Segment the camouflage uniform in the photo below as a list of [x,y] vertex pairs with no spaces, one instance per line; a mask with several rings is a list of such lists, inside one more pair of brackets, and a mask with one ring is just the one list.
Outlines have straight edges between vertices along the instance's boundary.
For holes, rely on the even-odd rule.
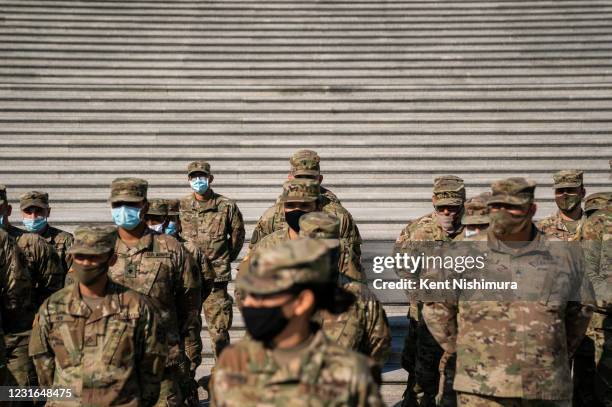
[[582,372],[585,385],[590,384],[592,397],[589,401],[595,406],[612,407],[612,273],[612,216],[612,204],[609,200],[605,206],[590,215],[583,225],[579,238],[583,242],[587,272],[594,286],[597,300],[597,307],[587,334],[591,344],[594,358],[592,368]]
[[[182,398],[176,387],[178,385],[184,394],[191,383],[187,377],[200,365],[202,352],[200,335],[201,327],[200,316],[201,288],[200,277],[191,262],[191,257],[176,239],[168,235],[158,234],[147,227],[135,247],[128,247],[119,237],[114,248],[118,257],[117,262],[109,268],[109,275],[112,280],[150,298],[156,309],[160,314],[160,324],[167,333],[169,350],[169,355],[161,387],[159,406],[166,406],[166,398],[171,405]],[[112,182],[110,202],[138,202],[146,199],[147,182],[136,178],[118,178]]]
[[30,385],[34,386],[37,384],[35,372],[28,357],[27,350],[31,327],[35,312],[32,304],[31,281],[27,268],[23,266],[19,250],[5,231],[0,229],[0,297],[2,301],[0,305],[0,311],[4,340],[0,341],[0,380],[0,385]]
[[584,210],[588,217],[594,212],[598,210],[603,209],[607,207],[612,204],[612,192],[601,192],[591,194],[586,197],[584,202]]
[[[38,233],[46,242],[54,248],[60,259],[60,262],[64,276],[70,268],[72,260],[68,254],[69,249],[73,241],[73,237],[70,233],[54,227],[50,225],[48,225],[42,232]],[[45,209],[49,209],[49,202],[47,193],[36,191],[32,191],[25,194],[20,197],[20,207],[22,210],[31,206],[37,206]]]
[[[211,383],[211,406],[225,407],[238,406],[242,407],[257,406],[383,406],[378,387],[373,377],[372,366],[366,357],[336,345],[319,330],[315,328],[314,336],[301,347],[287,363],[278,363],[278,350],[265,347],[260,342],[247,338],[227,348],[218,361]],[[284,291],[297,284],[332,283],[331,261],[327,244],[311,239],[301,239],[287,242],[260,254],[257,265],[243,277],[237,280],[237,285],[248,293],[267,295]]]
[[490,197],[490,193],[483,193],[466,201],[464,205],[464,213],[461,219],[461,224],[464,225],[464,233],[457,235],[454,239],[454,241],[461,241],[470,236],[466,236],[466,232],[468,231],[468,226],[475,225],[479,225],[483,226],[480,233],[486,229],[484,226],[488,226],[490,221],[489,218],[489,209],[487,205],[487,201]]
[[[351,215],[340,203],[336,196],[328,190],[319,185],[320,196],[319,203],[320,210],[336,217],[340,219],[340,236],[350,244],[353,251],[357,256],[361,256],[360,246],[362,242],[359,231]],[[286,227],[286,224],[282,202],[281,203],[280,196],[275,205],[267,209],[258,221],[253,232],[249,245],[250,248],[254,247],[262,238],[275,231]],[[316,178],[317,181],[320,174],[320,159],[314,150],[299,150],[290,158],[291,170],[291,175],[296,178],[305,177]]]
[[[432,334],[447,353],[457,353],[454,385],[460,406],[568,406],[572,394],[569,359],[582,339],[590,318],[590,312],[568,295],[569,286],[581,292],[590,292],[592,288],[581,274],[582,260],[575,252],[552,244],[544,234],[534,228],[532,240],[524,246],[511,248],[498,240],[491,229],[465,240],[471,242],[485,242],[488,248],[487,262],[490,271],[507,276],[509,268],[517,272],[511,276],[514,282],[518,275],[529,276],[531,282],[522,289],[538,294],[539,301],[528,301],[521,299],[512,302],[488,300],[467,301],[462,299],[462,292],[444,302],[426,302],[423,308],[423,315]],[[493,195],[488,204],[499,203],[514,205],[525,205],[533,202],[535,184],[522,178],[511,178],[493,183]]]
[[[420,310],[422,304],[418,303],[409,303],[409,330],[406,336],[402,354],[402,367],[409,372],[407,387],[403,397],[403,406],[420,406],[424,407],[436,405],[436,397],[440,390],[440,370],[445,371],[445,376],[452,378],[452,366],[454,361],[448,357],[443,357],[444,352],[432,336],[423,320]],[[401,233],[395,244],[395,252],[409,252],[420,246],[422,242],[449,242],[462,233],[463,225],[450,234],[439,225],[437,219],[438,214],[434,211],[430,214],[413,221],[408,224]],[[433,206],[460,206],[462,212],[465,199],[465,187],[462,178],[450,175],[438,177],[434,180],[433,195]],[[440,405],[447,407],[456,406],[456,398],[452,389],[447,386],[442,386],[442,399]],[[399,272],[398,277],[408,279],[418,279],[420,273],[406,274]]]
[[176,226],[176,233],[174,236],[178,238],[181,234],[180,213],[180,199],[168,199],[166,200],[168,207],[168,216],[170,222],[175,222]]
[[[236,259],[243,245],[245,234],[243,218],[241,213],[234,201],[216,193],[210,187],[204,195],[206,200],[201,201],[197,200],[194,192],[181,199],[180,206],[181,236],[203,252],[210,261],[215,273],[214,283],[206,289],[203,309],[215,355],[217,358],[222,349],[230,343],[229,333],[232,323],[232,298],[228,293],[227,286],[231,278],[231,262]],[[202,161],[196,161],[188,164],[188,174],[196,172],[211,173],[209,164]]]
[[[143,296],[109,280],[101,305],[92,310],[82,297],[79,284],[74,284],[54,294],[43,303],[34,322],[29,350],[34,361],[41,386],[57,386],[71,389],[77,401],[49,401],[46,406],[69,406],[136,405],[153,406],[158,399],[161,379],[167,353],[166,337],[152,308]],[[76,231],[76,240],[69,253],[102,254],[111,252],[114,248],[116,234],[113,227],[101,228],[81,228]]]
[[[573,240],[577,231],[586,218],[584,214],[580,220],[570,221],[562,218],[560,210],[555,213],[541,220],[537,223],[537,227],[545,234],[566,241]],[[553,189],[579,187],[583,187],[583,172],[576,170],[562,170],[553,175],[554,184]]]

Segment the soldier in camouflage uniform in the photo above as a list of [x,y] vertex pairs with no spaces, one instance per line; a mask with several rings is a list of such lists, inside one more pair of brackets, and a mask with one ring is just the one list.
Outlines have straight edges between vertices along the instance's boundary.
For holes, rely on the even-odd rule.
[[202,161],[196,161],[188,164],[188,176],[193,192],[181,199],[180,204],[181,237],[201,250],[210,261],[213,267],[215,276],[213,284],[204,288],[203,297],[203,309],[212,343],[215,356],[218,357],[223,348],[229,344],[230,340],[229,333],[232,323],[232,298],[228,293],[228,284],[231,280],[231,264],[237,257],[243,245],[245,234],[243,218],[241,213],[234,201],[214,192],[209,186],[214,180],[209,163]]
[[[320,186],[320,195],[319,204],[320,210],[335,216],[341,219],[341,235],[351,246],[355,254],[360,257],[361,253],[360,246],[362,242],[359,231],[351,215],[340,203],[334,194],[330,191]],[[321,183],[323,177],[320,173],[320,160],[316,152],[309,150],[299,150],[290,158],[291,169],[288,177],[289,181],[296,179],[312,180]],[[252,235],[249,246],[251,248],[257,244],[266,236],[278,230],[282,230],[286,225],[285,214],[283,208],[282,195],[272,207],[267,209],[258,221]]]
[[320,240],[300,239],[282,243],[253,257],[249,272],[237,280],[237,285],[247,293],[242,310],[249,336],[226,349],[219,359],[211,381],[211,406],[219,407],[280,406],[382,406],[381,396],[373,373],[374,365],[364,356],[334,344],[311,319],[317,310],[324,309],[334,312],[340,308],[334,299],[341,295],[349,295],[337,286],[330,270],[331,260],[328,246]]
[[[148,204],[146,197],[148,184],[145,180],[134,178],[117,178],[112,182],[110,200],[113,219],[118,228],[118,237],[115,248],[118,259],[109,269],[111,279],[148,297],[161,315],[160,322],[168,337],[169,355],[162,382],[158,406],[181,405],[185,395],[193,394],[195,371],[201,361],[202,344],[200,335],[201,327],[200,317],[201,289],[200,277],[190,255],[176,239],[168,235],[156,233],[146,226],[144,219]],[[197,405],[197,401],[191,397],[184,401],[192,405]]]
[[594,286],[597,300],[597,306],[587,334],[592,346],[593,364],[592,369],[585,369],[581,372],[584,385],[589,387],[590,392],[583,392],[592,397],[587,399],[592,407],[612,407],[612,272],[612,202],[612,193],[606,193],[592,198],[600,198],[598,203],[594,201],[587,206],[590,210],[594,205],[600,208],[589,214],[587,219],[582,226],[578,239],[583,242],[584,247],[587,272]]
[[168,223],[164,232],[178,238],[181,232],[180,215],[180,199],[167,199],[168,211],[167,218],[168,216]]
[[168,221],[167,217],[168,211],[168,205],[166,200],[158,198],[154,198],[149,200],[148,201],[149,205],[148,206],[147,212],[145,215],[145,221],[148,227],[156,232],[161,234],[165,233],[165,229],[167,225]]
[[601,192],[591,194],[586,197],[584,203],[584,211],[587,217],[587,218],[595,212],[601,209],[608,207],[612,202],[612,192]]
[[575,237],[576,232],[585,219],[585,215],[580,204],[585,196],[585,190],[583,184],[583,171],[575,170],[562,170],[553,175],[555,198],[558,211],[554,214],[541,220],[537,223],[537,227],[546,234],[566,241],[571,240]]
[[59,256],[64,276],[70,268],[71,260],[68,251],[74,239],[70,233],[54,227],[48,224],[47,220],[50,215],[51,211],[49,204],[48,193],[36,191],[31,191],[20,196],[20,205],[24,226],[28,232],[35,233],[41,236],[47,243],[53,247]]
[[[460,407],[569,406],[572,392],[569,359],[582,339],[592,313],[570,294],[571,289],[592,295],[592,288],[582,273],[582,259],[576,252],[552,243],[531,221],[537,206],[533,203],[535,183],[521,178],[510,178],[492,183],[492,196],[489,202],[491,225],[487,232],[468,238],[466,242],[483,242],[488,249],[486,263],[492,275],[505,275],[513,281],[530,280],[521,288],[528,296],[514,300],[493,300],[491,296],[475,301],[463,300],[463,292],[458,290],[444,302],[426,302],[423,308],[423,316],[431,332],[447,354],[457,353],[456,370],[454,385]],[[484,271],[478,270],[476,274],[462,276],[467,278],[481,276]],[[531,295],[537,295],[538,300],[527,300]],[[508,275],[510,263],[512,274]]]
[[464,227],[463,231],[464,232],[454,238],[455,241],[461,241],[484,231],[489,227],[489,210],[487,205],[487,201],[490,197],[490,193],[483,193],[466,201],[464,205],[464,213],[461,219],[461,223]]
[[9,239],[18,247],[14,252],[19,258],[19,263],[24,270],[20,271],[20,275],[27,277],[29,300],[23,304],[24,310],[20,314],[21,321],[17,323],[7,315],[4,320],[7,325],[4,330],[5,338],[5,344],[11,383],[22,386],[31,385],[36,385],[37,381],[34,365],[28,355],[27,349],[30,331],[35,312],[46,298],[63,287],[64,276],[59,257],[53,247],[45,242],[42,237],[34,233],[28,233],[10,224],[8,219],[13,208],[8,203],[5,186],[0,186],[0,217],[2,228],[7,230]]
[[114,253],[116,234],[114,227],[96,228],[81,227],[75,231],[76,239],[68,252],[73,255],[73,265],[78,283],[69,286],[52,295],[42,305],[35,319],[29,349],[35,364],[41,386],[55,386],[71,389],[76,400],[49,401],[46,406],[108,406],[113,405],[154,406],[158,399],[160,390],[160,383],[167,355],[166,336],[150,303],[141,295],[109,280],[107,270],[118,258]]
[[[361,353],[370,357],[382,367],[386,361],[391,351],[391,332],[385,311],[382,305],[364,283],[347,277],[339,270],[346,262],[346,257],[350,257],[350,253],[343,252],[343,245],[339,239],[339,223],[336,218],[321,212],[313,212],[300,217],[300,237],[326,240],[336,247],[332,249],[332,274],[336,274],[334,278],[341,287],[355,296],[355,301],[347,311],[337,314],[322,310],[314,318],[321,326],[326,336],[341,346]],[[345,244],[344,248],[349,248]]]
[[[436,405],[436,397],[439,391],[440,378],[439,369],[441,361],[449,365],[452,370],[452,362],[442,358],[444,352],[432,336],[422,318],[420,310],[422,305],[416,301],[409,302],[409,330],[406,336],[402,354],[402,367],[409,372],[407,387],[403,397],[402,406],[419,406],[424,407]],[[420,251],[422,242],[449,242],[463,233],[463,227],[461,221],[464,210],[465,195],[465,187],[462,179],[452,175],[436,177],[434,183],[432,201],[434,208],[433,212],[409,223],[401,233],[395,244],[394,252]],[[444,392],[444,397],[440,405],[451,407],[455,405],[455,394],[450,390]],[[407,274],[397,273],[400,278],[417,279],[420,273]]]

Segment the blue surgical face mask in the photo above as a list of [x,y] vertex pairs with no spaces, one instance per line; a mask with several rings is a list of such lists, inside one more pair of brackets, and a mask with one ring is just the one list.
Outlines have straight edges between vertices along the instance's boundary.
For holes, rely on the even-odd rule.
[[163,233],[163,224],[161,223],[159,224],[153,225],[149,225],[149,227],[150,229],[155,231],[159,233]]
[[121,227],[127,230],[131,230],[135,228],[139,225],[141,221],[140,217],[141,209],[136,207],[125,206],[121,206],[112,209],[112,215],[114,223],[119,227]]
[[202,177],[197,177],[199,178],[194,178],[189,181],[192,189],[199,194],[203,194],[208,190],[209,184],[208,178]]
[[164,233],[175,236],[177,235],[177,227],[175,222],[174,221],[170,221],[165,229]]
[[33,219],[27,218],[23,218],[23,224],[25,228],[28,232],[37,232],[43,229],[47,224],[47,218],[45,217],[37,217]]

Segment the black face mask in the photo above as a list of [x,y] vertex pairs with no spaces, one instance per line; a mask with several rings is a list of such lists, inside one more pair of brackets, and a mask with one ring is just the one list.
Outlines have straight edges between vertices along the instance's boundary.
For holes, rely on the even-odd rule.
[[87,286],[95,284],[103,274],[107,273],[109,266],[109,261],[107,261],[99,265],[91,265],[85,266],[80,264],[76,262],[73,262],[72,267],[74,271],[75,277],[77,281],[82,283]]
[[287,303],[274,307],[242,307],[241,311],[243,315],[246,329],[249,334],[253,339],[266,343],[270,342],[285,329],[289,322],[288,318],[283,315],[282,308]]
[[285,219],[290,228],[294,230],[295,232],[299,232],[300,228],[299,225],[299,221],[302,216],[307,213],[307,212],[300,210],[293,210],[289,212],[285,212]]

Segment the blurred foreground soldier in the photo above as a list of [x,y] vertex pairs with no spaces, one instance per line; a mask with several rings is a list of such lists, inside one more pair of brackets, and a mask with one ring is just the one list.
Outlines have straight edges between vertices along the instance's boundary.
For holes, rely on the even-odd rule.
[[27,353],[29,338],[35,311],[32,305],[31,281],[26,267],[22,265],[19,250],[4,230],[0,230],[0,311],[3,335],[3,339],[0,343],[0,385],[7,386],[37,386],[36,373]]
[[112,405],[133,406],[153,406],[158,401],[161,380],[167,354],[166,337],[152,308],[143,296],[110,280],[107,275],[108,267],[116,262],[117,257],[114,253],[116,233],[113,227],[97,228],[82,227],[75,231],[75,240],[69,252],[73,255],[73,267],[77,282],[52,295],[41,307],[34,323],[29,349],[34,361],[41,386],[55,386],[71,389],[76,400],[49,401],[46,406],[108,406]]
[[575,170],[563,170],[553,174],[555,199],[558,210],[555,214],[541,220],[537,223],[537,227],[547,235],[554,236],[559,239],[567,241],[572,239],[585,217],[581,205],[582,200],[585,196],[585,190],[583,184],[583,171]]
[[608,207],[612,205],[612,192],[602,192],[598,193],[589,194],[585,199],[584,207],[584,211],[588,219],[588,217],[597,211]]
[[232,325],[233,313],[232,309],[233,299],[228,293],[228,284],[231,280],[231,264],[237,257],[243,245],[245,233],[242,214],[234,201],[214,192],[210,187],[214,179],[209,163],[202,161],[193,161],[188,166],[188,179],[193,192],[181,199],[180,204],[181,237],[200,250],[208,259],[212,265],[215,275],[213,285],[203,290],[203,309],[215,356],[219,357],[221,350],[230,343],[229,330]]
[[489,226],[489,209],[487,205],[487,201],[490,197],[490,193],[484,193],[467,200],[464,205],[464,213],[461,219],[461,222],[464,227],[463,233],[455,237],[454,241],[461,241],[469,237],[474,236],[486,230]]
[[[412,407],[417,406],[424,407],[435,406],[440,384],[440,376],[439,369],[442,361],[442,369],[446,371],[446,363],[452,371],[453,360],[442,359],[443,350],[432,336],[422,318],[420,310],[422,304],[409,300],[409,328],[402,352],[402,367],[409,372],[407,387],[402,402],[402,407]],[[435,210],[430,214],[409,223],[401,233],[395,244],[395,252],[420,252],[422,248],[421,242],[449,242],[462,234],[464,227],[461,222],[466,194],[463,179],[453,175],[445,175],[434,179],[432,202]],[[456,405],[456,397],[451,388],[444,392],[440,405],[447,407],[452,407]],[[418,279],[420,271],[405,274],[403,270],[397,274],[400,278],[413,279]],[[452,377],[452,373],[447,376]]]
[[73,237],[70,233],[54,227],[48,224],[48,219],[51,213],[51,209],[49,205],[48,193],[36,191],[31,191],[20,196],[20,206],[23,224],[27,232],[39,234],[47,243],[54,247],[60,259],[64,276],[70,268],[71,260],[68,251],[73,241]]
[[180,204],[180,200],[176,199],[167,199],[168,211],[167,215],[168,219],[168,223],[166,226],[164,233],[177,237],[180,235],[181,231],[180,216],[179,217],[180,211],[179,212]]
[[332,279],[341,287],[355,296],[355,301],[345,312],[334,314],[324,310],[318,312],[315,319],[321,326],[326,336],[344,348],[353,350],[369,356],[382,367],[386,361],[391,351],[391,333],[386,314],[382,305],[364,283],[347,277],[340,271],[346,263],[350,263],[351,254],[345,251],[350,247],[338,240],[339,232],[339,223],[336,218],[321,212],[313,212],[300,217],[300,237],[304,238],[323,239],[333,247],[330,252],[332,263],[331,269]]
[[[191,257],[176,239],[168,235],[157,233],[148,228],[144,220],[148,207],[146,196],[148,184],[145,180],[134,178],[117,178],[112,182],[110,199],[113,221],[118,226],[115,252],[118,257],[116,262],[109,267],[109,275],[113,281],[132,289],[148,297],[160,316],[160,323],[168,338],[169,355],[161,386],[158,406],[167,406],[182,405],[186,395],[192,394],[195,372],[201,361],[202,346],[200,337],[201,323],[200,317],[201,285],[197,270],[192,264]],[[195,405],[196,401],[188,399],[189,405]]]
[[237,285],[247,293],[242,310],[249,336],[225,349],[219,359],[211,381],[211,406],[321,406],[325,405],[350,406],[382,406],[380,392],[372,371],[373,365],[366,357],[336,345],[310,320],[315,312],[322,309],[337,313],[351,303],[351,295],[335,285],[330,268],[331,262],[328,246],[324,242],[311,239],[300,239],[282,243],[255,256],[251,264],[252,269],[243,277],[237,279]]
[[[340,203],[336,196],[330,191],[320,185],[324,177],[320,174],[320,159],[317,153],[311,150],[298,150],[290,159],[291,168],[288,178],[289,181],[298,179],[311,180],[319,184],[320,196],[318,200],[318,204],[319,210],[328,213],[337,217],[341,220],[341,237],[348,241],[356,255],[360,257],[361,253],[360,248],[362,241],[359,231],[351,215]],[[249,246],[251,248],[260,242],[262,238],[276,231],[284,229],[287,223],[283,209],[282,194],[274,205],[267,209],[258,221],[252,235]]]
[[521,178],[510,178],[492,183],[492,197],[488,202],[491,224],[487,232],[468,238],[466,242],[482,242],[487,249],[488,276],[508,275],[508,264],[512,269],[511,278],[528,279],[521,289],[527,295],[535,294],[539,300],[524,300],[522,296],[513,301],[494,300],[493,295],[474,301],[462,300],[462,295],[472,295],[458,290],[445,302],[426,302],[422,313],[431,332],[444,349],[446,354],[457,354],[454,387],[458,395],[458,405],[471,407],[558,406],[570,406],[572,391],[569,359],[584,336],[591,314],[570,292],[588,293],[592,300],[592,288],[582,274],[583,264],[579,253],[548,239],[532,222],[536,207],[534,200],[535,183]]
[[596,293],[597,306],[587,334],[592,346],[593,367],[589,363],[581,372],[583,386],[592,391],[583,393],[592,396],[586,400],[594,407],[612,407],[612,205],[611,194],[607,192],[607,196],[600,196],[599,209],[589,214],[581,229],[579,238],[583,244],[588,275],[592,282]]
[[165,229],[168,223],[167,215],[168,213],[168,206],[166,200],[157,198],[155,199],[151,199],[147,202],[149,203],[147,211],[145,215],[145,221],[148,227],[154,231],[161,234],[165,233]]

